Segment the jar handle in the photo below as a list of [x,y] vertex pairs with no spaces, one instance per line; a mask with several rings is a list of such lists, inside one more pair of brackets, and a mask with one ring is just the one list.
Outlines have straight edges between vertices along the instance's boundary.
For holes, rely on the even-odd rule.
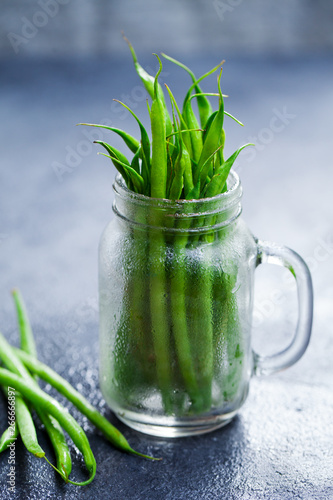
[[276,264],[287,268],[293,275],[296,281],[298,298],[298,321],[295,334],[290,344],[287,348],[280,352],[270,356],[262,356],[253,351],[254,361],[254,375],[268,375],[289,367],[298,361],[304,353],[309,343],[311,332],[313,313],[313,292],[311,276],[308,267],[302,258],[294,251],[286,247],[277,245],[273,243],[257,240],[257,265],[266,263],[271,264]]

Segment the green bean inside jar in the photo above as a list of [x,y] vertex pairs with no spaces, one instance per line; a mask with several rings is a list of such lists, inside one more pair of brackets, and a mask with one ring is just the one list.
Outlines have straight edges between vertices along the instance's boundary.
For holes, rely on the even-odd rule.
[[[175,437],[207,432],[229,422],[246,399],[251,375],[256,368],[250,340],[254,271],[262,255],[276,250],[261,245],[252,235],[240,216],[242,191],[239,177],[231,169],[238,155],[247,144],[239,148],[228,159],[224,158],[224,116],[240,122],[224,109],[224,96],[221,89],[222,63],[198,79],[186,66],[164,55],[166,59],[181,67],[190,75],[192,82],[180,109],[169,87],[165,86],[170,102],[169,113],[163,91],[158,81],[163,66],[158,55],[159,69],[155,77],[150,76],[139,64],[133,49],[130,45],[136,69],[152,100],[148,107],[151,125],[151,137],[132,110],[122,103],[137,122],[140,132],[139,140],[119,129],[102,125],[84,124],[105,128],[121,136],[132,153],[132,160],[106,142],[98,141],[119,172],[114,184],[113,218],[101,237],[99,253],[100,335],[100,384],[106,401],[119,418],[135,429],[158,436]],[[218,71],[216,92],[202,93],[200,81]],[[272,367],[271,373],[289,363],[285,358]],[[294,254],[280,261],[283,266],[296,259]],[[217,110],[213,111],[209,98],[217,101]],[[198,118],[192,109],[196,100]]]

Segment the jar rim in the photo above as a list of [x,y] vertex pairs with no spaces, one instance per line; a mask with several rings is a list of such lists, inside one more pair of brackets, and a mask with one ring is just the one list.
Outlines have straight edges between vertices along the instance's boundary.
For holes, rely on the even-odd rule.
[[227,181],[227,184],[231,183],[226,192],[218,194],[213,197],[185,200],[187,199],[172,200],[164,198],[155,198],[132,191],[128,188],[122,176],[118,173],[113,184],[113,189],[116,194],[124,198],[129,198],[133,201],[141,205],[149,204],[150,205],[155,204],[159,206],[163,205],[171,208],[173,207],[177,208],[193,204],[209,204],[213,202],[223,202],[224,208],[238,202],[242,196],[242,190],[240,178],[236,172],[231,168]]
[[187,200],[172,200],[160,198],[154,198],[134,192],[128,189],[123,178],[118,174],[113,185],[116,197],[113,203],[113,212],[119,217],[134,224],[153,227],[160,230],[167,230],[171,232],[183,232],[185,226],[187,232],[210,232],[229,225],[237,219],[242,212],[241,203],[242,189],[238,175],[232,170],[228,177],[227,184],[230,188],[225,192],[210,198],[206,198]]

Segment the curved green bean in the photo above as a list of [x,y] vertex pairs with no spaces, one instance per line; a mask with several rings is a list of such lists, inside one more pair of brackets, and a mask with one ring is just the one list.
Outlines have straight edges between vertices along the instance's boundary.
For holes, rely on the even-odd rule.
[[6,450],[17,438],[19,434],[19,431],[18,426],[16,421],[15,420],[14,426],[9,426],[3,433],[0,440],[0,453]]
[[44,426],[54,450],[55,458],[56,456],[57,469],[65,473],[67,479],[71,472],[72,468],[72,462],[70,453],[69,449],[63,430],[60,425],[58,421],[51,415],[37,408],[34,408],[40,420]]
[[[24,444],[29,452],[39,457],[43,457],[45,453],[38,443],[35,426],[29,409],[20,394],[15,394],[15,417],[20,435]],[[31,380],[33,384],[36,384],[23,364],[18,361],[18,365],[11,354],[11,348],[0,332],[0,358],[5,365],[15,373]]]
[[[63,430],[57,421],[51,416],[37,408],[35,408],[39,418],[43,424],[53,447],[56,458],[58,469],[62,470],[68,478],[72,469],[72,463],[70,453]],[[34,358],[37,359],[37,350],[33,333],[30,324],[28,315],[23,298],[19,290],[13,290],[12,294],[15,302],[19,323],[20,343],[22,351],[26,352]],[[27,375],[18,361],[19,360],[15,360],[16,373],[20,374],[20,368],[23,375]],[[36,375],[34,379],[37,385],[38,383],[38,378]]]
[[[144,69],[139,63],[136,54],[132,45],[128,39],[123,35],[124,40],[128,43],[129,48],[131,52],[135,68],[143,84],[151,98],[154,99],[155,93],[155,78],[147,73]],[[163,107],[165,115],[166,122],[166,126],[167,134],[171,133],[172,129],[172,125],[165,101],[163,90],[160,84],[158,83],[156,91],[159,99]]]
[[21,362],[32,372],[51,385],[67,398],[71,402],[98,428],[113,445],[122,450],[136,455],[151,459],[153,458],[138,452],[132,449],[123,435],[104,417],[77,391],[72,387],[70,383],[45,364],[26,353],[14,347],[15,353]]
[[248,143],[239,148],[236,152],[231,155],[217,170],[215,174],[207,185],[204,194],[205,197],[212,197],[223,192],[226,187],[226,182],[230,171],[236,159],[239,154],[245,147],[255,145],[251,143]]
[[190,75],[195,86],[194,88],[197,94],[196,96],[197,98],[198,109],[199,113],[201,126],[204,127],[208,119],[212,112],[211,104],[207,98],[202,94],[201,89],[197,82],[197,80],[194,74],[187,66],[173,58],[163,53],[161,55],[171,62],[172,62],[182,68]]
[[199,161],[202,150],[203,145],[202,134],[197,120],[192,108],[192,102],[189,98],[183,111],[185,121],[186,121],[188,129],[193,129],[188,133],[190,134],[192,151],[194,161],[197,162]]
[[211,124],[206,136],[203,146],[202,151],[195,174],[194,179],[194,184],[200,179],[202,189],[206,181],[207,176],[209,169],[209,163],[207,163],[207,160],[212,153],[218,148],[221,136],[221,130],[223,129],[224,115],[224,103],[220,85],[220,81],[222,72],[221,72],[218,79],[218,85],[220,97],[219,109]]
[[84,123],[80,123],[76,125],[90,126],[93,127],[103,128],[107,130],[112,131],[119,135],[124,141],[125,143],[131,151],[133,153],[135,153],[140,145],[139,141],[135,138],[126,132],[122,130],[117,128],[99,124]]
[[120,104],[128,110],[137,122],[138,126],[139,125],[141,137],[141,146],[142,168],[141,173],[144,180],[145,188],[145,193],[143,194],[148,194],[150,183],[150,142],[148,134],[145,128],[139,119],[133,111],[125,104],[121,101],[114,99],[114,101]]
[[65,480],[73,484],[80,485],[85,485],[90,483],[93,479],[96,473],[96,462],[92,452],[86,435],[83,430],[73,417],[69,414],[63,406],[49,395],[45,393],[29,378],[25,380],[20,376],[15,374],[4,368],[0,368],[0,384],[10,386],[14,388],[35,406],[52,415],[61,425],[69,435],[77,447],[83,455],[86,466],[90,476],[88,480],[80,483],[71,481],[60,470],[59,472]]
[[163,106],[157,91],[158,77],[162,70],[162,65],[158,56],[157,56],[160,66],[155,78],[154,89],[154,98],[151,107],[151,121],[152,143],[151,179],[151,196],[157,198],[166,198],[167,166],[166,135],[166,124]]
[[[54,449],[58,467],[65,472],[67,478],[72,470],[72,464],[69,450],[62,430],[58,422],[44,411],[37,407],[36,411],[48,434]],[[38,444],[36,432],[30,411],[25,403],[18,394],[16,397],[16,418],[19,430],[22,440],[28,451],[38,456],[44,456],[45,454]],[[38,384],[36,379],[32,378],[30,374],[1,333],[0,334],[0,358],[9,370],[29,381],[38,388]],[[29,323],[27,313],[24,321],[20,326],[21,343],[33,349],[34,341],[31,329],[26,328]],[[20,295],[17,295],[17,306],[19,311],[23,310],[24,303]],[[26,332],[31,332],[30,338],[25,338]],[[33,354],[31,357],[37,359]]]
[[23,399],[18,395],[16,395],[15,407],[16,419],[20,434],[23,442],[28,451],[33,454],[37,457],[44,457],[45,453],[38,443],[36,431],[34,423],[32,419],[31,413],[29,409]]

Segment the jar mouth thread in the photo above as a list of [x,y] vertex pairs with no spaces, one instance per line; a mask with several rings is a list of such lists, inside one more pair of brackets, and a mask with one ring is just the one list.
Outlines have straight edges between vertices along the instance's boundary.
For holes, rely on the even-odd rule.
[[[242,211],[241,205],[233,216],[225,220],[218,222],[214,221],[212,224],[195,226],[185,228],[179,227],[173,227],[168,224],[166,225],[139,221],[130,219],[125,215],[120,212],[117,208],[116,202],[113,202],[112,209],[115,215],[123,220],[143,229],[152,229],[174,233],[192,234],[195,233],[206,233],[219,230],[231,224],[241,215]],[[169,220],[182,220],[186,219],[190,221],[198,220],[206,215],[210,218],[214,217],[211,212],[208,214],[203,213],[199,214],[182,214],[181,216],[177,216],[177,214],[165,215],[165,217],[169,217]]]
[[242,212],[241,204],[242,190],[238,175],[232,169],[228,178],[228,191],[214,197],[189,200],[175,200],[153,198],[134,192],[128,189],[122,177],[118,174],[113,185],[115,196],[112,208],[115,215],[138,226],[160,229],[170,232],[195,233],[216,230],[224,227],[234,222]]

